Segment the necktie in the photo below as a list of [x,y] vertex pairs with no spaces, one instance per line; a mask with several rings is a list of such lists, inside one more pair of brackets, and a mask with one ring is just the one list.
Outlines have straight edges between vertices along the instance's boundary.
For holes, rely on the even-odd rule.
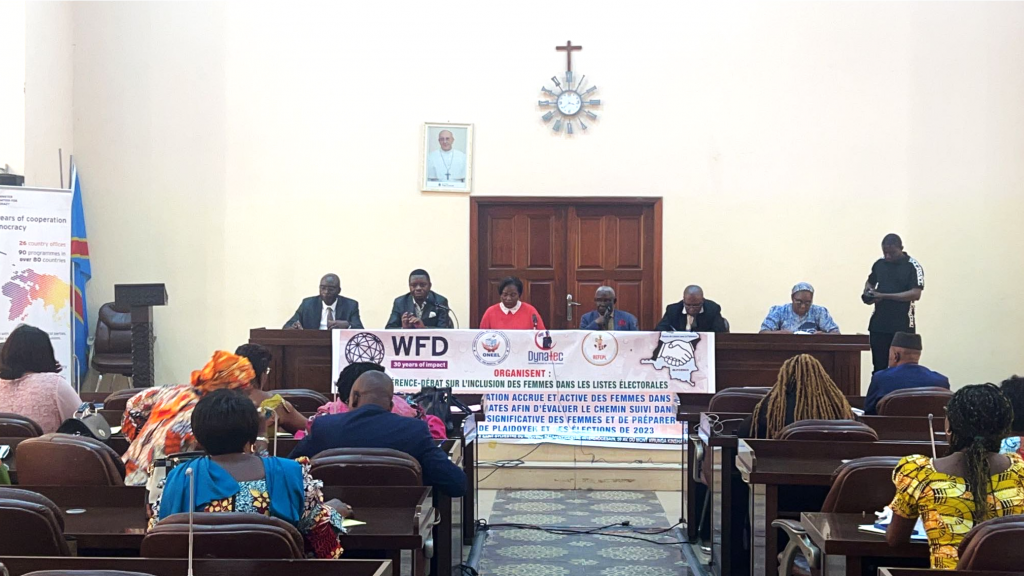
[[333,309],[329,308],[327,310],[327,323],[333,322],[334,318]]

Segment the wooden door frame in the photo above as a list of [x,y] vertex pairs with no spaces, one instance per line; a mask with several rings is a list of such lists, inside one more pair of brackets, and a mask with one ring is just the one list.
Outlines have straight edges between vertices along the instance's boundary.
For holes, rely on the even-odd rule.
[[[479,289],[479,264],[480,260],[478,235],[479,229],[479,217],[483,208],[493,205],[522,204],[555,206],[616,204],[646,206],[653,207],[654,223],[654,246],[653,250],[655,291],[653,305],[656,312],[661,310],[662,290],[662,197],[604,197],[596,196],[572,197],[470,196],[470,228],[469,232],[470,262],[470,326],[478,326],[483,311],[478,304],[476,296]],[[570,262],[567,254],[566,265]]]

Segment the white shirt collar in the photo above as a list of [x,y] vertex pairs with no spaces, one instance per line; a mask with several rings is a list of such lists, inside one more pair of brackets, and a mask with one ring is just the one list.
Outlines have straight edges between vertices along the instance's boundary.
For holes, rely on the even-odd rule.
[[322,308],[322,312],[329,308],[333,311],[337,312],[336,311],[339,298],[340,299],[340,295],[335,301],[332,305],[327,305],[321,298]]
[[503,302],[500,303],[501,309],[503,313],[508,314],[516,314],[521,307],[522,303],[520,299],[514,307],[510,309],[505,306]]

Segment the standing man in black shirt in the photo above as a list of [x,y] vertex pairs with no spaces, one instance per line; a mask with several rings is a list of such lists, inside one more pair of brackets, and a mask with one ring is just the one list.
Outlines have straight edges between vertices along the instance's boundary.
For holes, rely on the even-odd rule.
[[915,304],[921,297],[924,286],[924,274],[922,266],[913,258],[904,252],[901,238],[895,234],[887,234],[882,241],[883,258],[875,262],[866,283],[862,300],[867,304],[876,306],[869,324],[870,341],[874,372],[888,368],[889,349],[896,332],[915,333]]

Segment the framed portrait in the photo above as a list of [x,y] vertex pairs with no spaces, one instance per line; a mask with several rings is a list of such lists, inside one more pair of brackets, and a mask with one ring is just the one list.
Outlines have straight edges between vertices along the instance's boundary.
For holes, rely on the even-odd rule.
[[472,183],[472,144],[473,128],[472,124],[437,123],[424,123],[424,144],[422,154],[421,191],[470,192]]

